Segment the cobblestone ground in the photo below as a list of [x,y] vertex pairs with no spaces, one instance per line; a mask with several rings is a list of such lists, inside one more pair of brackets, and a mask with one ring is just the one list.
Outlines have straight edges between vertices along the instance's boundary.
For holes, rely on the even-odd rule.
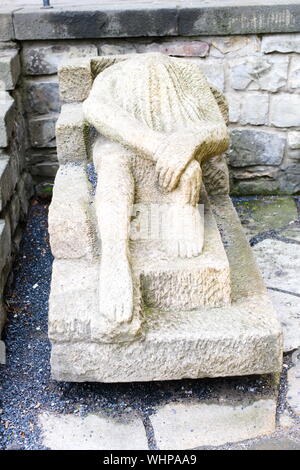
[[[7,349],[7,364],[0,366],[0,449],[188,449],[192,448],[247,449],[300,449],[300,333],[299,322],[300,312],[299,261],[300,229],[299,214],[300,200],[292,197],[252,197],[233,200],[255,253],[268,289],[283,325],[285,346],[284,365],[280,383],[280,394],[276,396],[277,377],[271,376],[247,377],[222,379],[188,380],[165,382],[125,384],[100,384],[58,383],[51,380],[49,363],[50,347],[47,336],[47,315],[52,259],[49,247],[47,229],[47,204],[33,201],[19,256],[14,267],[15,283],[7,294],[8,320],[4,337]],[[274,424],[275,407],[277,411]]]

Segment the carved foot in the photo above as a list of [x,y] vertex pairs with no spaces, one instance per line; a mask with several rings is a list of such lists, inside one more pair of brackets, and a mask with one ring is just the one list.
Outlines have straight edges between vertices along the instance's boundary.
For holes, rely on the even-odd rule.
[[101,261],[99,281],[99,312],[98,317],[93,319],[91,325],[92,337],[105,342],[129,342],[140,337],[141,333],[140,304],[139,300],[134,302],[134,289],[131,271],[126,254],[112,253],[104,254]]
[[176,205],[171,208],[170,212],[168,230],[168,238],[166,246],[166,250],[168,254],[175,257],[188,258],[194,257],[200,255],[203,249],[204,235],[203,219],[200,214],[199,209],[190,205],[180,206],[181,205]]

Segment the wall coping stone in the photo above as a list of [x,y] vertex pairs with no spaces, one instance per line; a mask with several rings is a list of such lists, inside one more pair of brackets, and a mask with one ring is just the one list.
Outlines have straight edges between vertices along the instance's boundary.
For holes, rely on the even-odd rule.
[[203,0],[200,7],[198,2],[193,0],[188,3],[184,0],[169,0],[165,2],[151,1],[134,2],[129,0],[123,0],[122,4],[119,2],[103,3],[101,7],[94,4],[77,7],[62,6],[49,9],[43,9],[39,6],[35,7],[12,8],[0,9],[0,41],[19,40],[42,40],[92,38],[150,37],[171,36],[232,35],[241,34],[285,33],[300,32],[300,4],[298,0],[240,0],[239,4],[234,0]]

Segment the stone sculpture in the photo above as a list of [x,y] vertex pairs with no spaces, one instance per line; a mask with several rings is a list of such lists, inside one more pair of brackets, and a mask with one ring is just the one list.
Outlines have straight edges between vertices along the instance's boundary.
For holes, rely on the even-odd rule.
[[[226,124],[228,111],[225,97],[208,83],[200,68],[193,62],[160,54],[141,54],[76,60],[62,66],[59,72],[60,91],[63,105],[56,129],[57,148],[60,167],[56,177],[49,214],[49,235],[54,259],[49,307],[49,335],[52,343],[51,362],[52,377],[57,380],[114,382],[156,380],[270,373],[281,370],[282,340],[280,327],[268,297],[251,251],[229,197],[229,177],[224,153],[229,142]],[[96,185],[93,164],[98,178]]]
[[[169,227],[172,232],[166,247],[171,256],[188,257],[198,256],[202,251],[203,239],[199,210],[195,207],[199,201],[201,178],[200,164],[205,159],[223,153],[228,147],[228,134],[222,113],[206,79],[197,65],[161,54],[146,54],[112,65],[96,77],[89,95],[83,104],[84,117],[100,134],[94,146],[93,157],[99,180],[96,196],[96,212],[102,247],[99,283],[99,321],[103,320],[105,331],[118,331],[119,326],[132,321],[133,313],[133,287],[129,249],[130,223],[134,203],[146,203],[175,205],[177,222],[176,231]],[[183,233],[188,226],[190,233]]]

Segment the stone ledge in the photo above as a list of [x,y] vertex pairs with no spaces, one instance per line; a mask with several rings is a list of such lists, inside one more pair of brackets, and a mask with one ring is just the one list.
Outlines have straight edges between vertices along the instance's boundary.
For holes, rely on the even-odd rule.
[[120,8],[120,3],[103,5],[101,10],[94,5],[82,7],[59,8],[47,9],[25,7],[12,11],[8,9],[0,12],[3,24],[0,34],[0,40],[31,40],[115,37],[167,36],[220,35],[300,32],[300,4],[295,0],[279,0],[275,3],[271,0],[265,0],[261,2],[257,0],[243,0],[237,6],[234,0],[226,1],[218,0],[212,5],[199,6],[198,2],[190,2],[187,8],[185,0],[170,1],[165,4],[149,2],[140,2],[123,1]]

